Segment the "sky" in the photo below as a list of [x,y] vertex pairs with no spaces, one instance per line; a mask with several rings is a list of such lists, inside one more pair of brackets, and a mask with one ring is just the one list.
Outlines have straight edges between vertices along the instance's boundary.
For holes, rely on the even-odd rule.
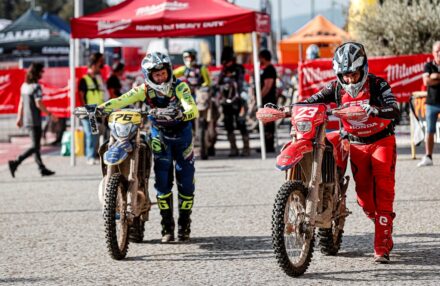
[[[273,18],[278,20],[278,5],[281,1],[281,18],[283,19],[295,16],[307,14],[311,14],[311,3],[314,2],[315,11],[330,9],[332,8],[332,2],[335,9],[341,9],[341,5],[348,7],[349,0],[317,0],[313,1],[309,0],[271,0],[272,6],[272,10]],[[244,7],[255,9],[260,9],[260,0],[235,0],[235,4]]]

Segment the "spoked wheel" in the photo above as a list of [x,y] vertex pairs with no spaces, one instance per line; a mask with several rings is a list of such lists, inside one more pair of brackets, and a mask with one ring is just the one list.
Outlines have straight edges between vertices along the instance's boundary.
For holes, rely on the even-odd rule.
[[128,224],[129,224],[127,216],[127,190],[125,180],[121,174],[113,174],[109,180],[106,190],[106,196],[104,208],[104,215],[106,239],[107,247],[111,257],[114,259],[119,260],[125,258],[128,248]]
[[302,275],[307,269],[310,263],[312,256],[314,244],[314,230],[310,231],[306,226],[305,216],[306,206],[305,200],[307,192],[302,182],[296,181],[288,181],[280,188],[275,201],[272,220],[272,235],[274,251],[279,265],[287,275],[295,277]]

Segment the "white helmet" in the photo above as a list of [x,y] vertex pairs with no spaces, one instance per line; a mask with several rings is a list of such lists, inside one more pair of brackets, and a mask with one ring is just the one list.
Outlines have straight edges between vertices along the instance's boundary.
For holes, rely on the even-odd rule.
[[[161,93],[167,96],[171,89],[173,80],[173,73],[172,66],[170,58],[166,55],[159,52],[150,53],[142,60],[141,67],[146,82],[148,86]],[[167,69],[168,77],[166,81],[160,84],[155,83],[152,77],[152,72],[161,70],[163,69]]]
[[310,59],[308,60],[314,59],[318,59],[320,57],[320,53],[319,48],[316,44],[311,44],[306,50],[306,59]]
[[[334,54],[333,63],[333,69],[336,74],[338,82],[340,83],[344,90],[348,92],[351,97],[355,98],[359,92],[362,88],[368,76],[368,63],[366,54],[363,45],[355,42],[348,42],[343,44],[337,48]],[[344,74],[356,72],[357,71],[361,71],[361,77],[360,81],[354,84],[347,84],[343,79]]]

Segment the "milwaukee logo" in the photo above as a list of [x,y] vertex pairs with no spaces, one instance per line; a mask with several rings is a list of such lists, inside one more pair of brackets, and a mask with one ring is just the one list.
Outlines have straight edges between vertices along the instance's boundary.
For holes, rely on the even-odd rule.
[[6,75],[0,76],[0,90],[5,89],[8,85],[9,87],[10,81],[10,75],[8,74]]
[[123,20],[115,21],[98,21],[97,25],[98,33],[99,34],[110,34],[116,31],[122,30],[125,29],[130,26],[131,22],[132,22],[131,19],[121,19]]
[[386,74],[387,72],[387,81],[393,81],[405,78],[407,78],[413,75],[418,75],[422,73],[423,73],[425,63],[423,62],[407,67],[406,64],[402,64],[388,65],[385,69]]
[[136,16],[151,15],[159,13],[165,11],[175,11],[187,9],[189,7],[189,3],[184,3],[176,1],[172,2],[166,2],[156,5],[145,6],[140,8],[136,9]]
[[2,84],[6,82],[9,82],[10,80],[10,76],[9,74],[5,74],[7,75],[0,76],[0,84]]
[[319,68],[305,68],[301,71],[303,71],[303,83],[305,84],[317,82],[326,82],[335,77],[334,71],[332,69],[328,70],[322,70]]

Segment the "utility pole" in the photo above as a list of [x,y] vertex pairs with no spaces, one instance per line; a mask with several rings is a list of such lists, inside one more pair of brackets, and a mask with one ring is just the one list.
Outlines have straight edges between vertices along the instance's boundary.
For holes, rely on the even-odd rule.
[[313,0],[311,0],[311,18],[312,20],[315,16],[315,1]]

